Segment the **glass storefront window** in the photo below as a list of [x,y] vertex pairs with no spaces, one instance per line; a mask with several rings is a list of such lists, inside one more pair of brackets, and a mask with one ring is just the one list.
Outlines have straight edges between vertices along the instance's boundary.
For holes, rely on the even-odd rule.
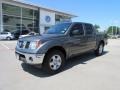
[[2,6],[3,14],[3,27],[4,31],[15,32],[20,32],[24,31],[23,32],[27,30],[30,31],[32,31],[38,33],[39,31],[38,32],[39,28],[39,21],[38,19],[39,15],[39,11],[37,10],[35,10],[27,8],[20,7],[12,5],[4,4],[3,2]]
[[38,19],[39,17],[39,12],[36,10],[34,10],[34,19]]
[[19,31],[21,27],[9,26],[3,26],[4,30],[4,31],[8,32],[12,32]]
[[22,8],[22,17],[33,19],[33,10],[32,9]]
[[38,20],[34,20],[34,24],[33,22],[34,27],[39,27],[39,21]]
[[39,33],[39,28],[38,27],[34,27],[33,29],[35,33]]
[[27,27],[25,28],[31,31],[34,29],[30,29],[34,27],[33,24],[33,20],[29,19],[22,19],[22,22],[23,26]]
[[3,14],[11,15],[20,16],[21,16],[21,8],[16,6],[6,4],[2,4]]
[[7,25],[16,26],[16,25],[21,23],[21,19],[17,17],[13,17],[5,15],[3,17],[3,25]]

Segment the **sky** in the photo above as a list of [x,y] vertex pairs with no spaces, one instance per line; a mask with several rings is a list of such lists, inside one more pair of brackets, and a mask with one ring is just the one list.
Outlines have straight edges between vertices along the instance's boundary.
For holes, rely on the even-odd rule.
[[72,19],[73,21],[82,22],[86,22],[99,25],[101,28],[101,30],[105,30],[109,27],[107,26],[113,25],[120,26],[120,0],[23,0],[28,2],[28,1],[32,3],[41,5],[47,7],[59,10],[64,12],[68,12],[72,14],[79,16],[77,17]]

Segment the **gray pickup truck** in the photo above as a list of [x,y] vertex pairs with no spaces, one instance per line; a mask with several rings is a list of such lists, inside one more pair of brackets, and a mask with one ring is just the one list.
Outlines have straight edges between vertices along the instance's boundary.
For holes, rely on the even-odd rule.
[[19,39],[15,51],[17,59],[24,62],[24,63],[29,64],[35,66],[42,66],[42,68],[50,74],[54,74],[60,72],[63,68],[65,64],[65,61],[74,56],[91,51],[94,51],[96,56],[99,56],[103,54],[104,48],[104,47],[107,43],[107,36],[106,38],[105,34],[98,34],[92,24],[87,23],[75,22],[69,22],[65,23],[60,23],[54,26],[48,30],[43,34],[42,35],[30,36]]

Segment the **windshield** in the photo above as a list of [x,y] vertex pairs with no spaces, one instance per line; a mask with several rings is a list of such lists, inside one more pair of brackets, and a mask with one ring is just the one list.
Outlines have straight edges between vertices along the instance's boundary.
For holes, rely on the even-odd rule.
[[71,23],[60,23],[62,24],[58,24],[52,27],[45,32],[45,34],[65,34],[65,33],[69,27],[70,27]]

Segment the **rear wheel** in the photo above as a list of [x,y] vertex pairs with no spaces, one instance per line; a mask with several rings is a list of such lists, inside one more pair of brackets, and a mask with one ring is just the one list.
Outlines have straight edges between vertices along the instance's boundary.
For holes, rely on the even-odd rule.
[[9,37],[5,38],[8,40],[11,40],[11,38]]
[[104,48],[104,44],[102,43],[100,43],[98,47],[95,51],[96,56],[99,56],[103,54]]
[[44,70],[48,72],[47,73],[51,74],[55,74],[61,71],[65,63],[65,58],[64,54],[60,51],[59,50],[56,50],[49,52],[46,56],[44,60],[43,67]]

